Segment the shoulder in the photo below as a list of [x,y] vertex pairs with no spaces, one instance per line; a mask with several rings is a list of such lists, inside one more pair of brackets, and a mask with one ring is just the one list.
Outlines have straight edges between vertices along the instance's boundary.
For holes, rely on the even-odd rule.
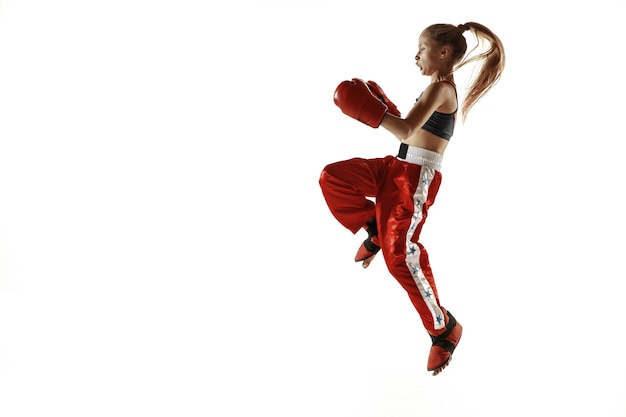
[[454,85],[449,82],[442,81],[438,81],[430,84],[425,89],[422,94],[424,98],[437,104],[441,105],[451,100],[456,100],[457,93]]
[[457,105],[457,93],[455,85],[453,83],[446,81],[438,81],[430,84],[424,91],[424,96],[435,106],[438,111],[445,112],[451,112],[455,110]]
[[451,93],[456,95],[456,85],[450,81],[443,80],[441,81],[433,82],[427,87],[425,91],[429,91],[435,94],[442,94],[447,95]]

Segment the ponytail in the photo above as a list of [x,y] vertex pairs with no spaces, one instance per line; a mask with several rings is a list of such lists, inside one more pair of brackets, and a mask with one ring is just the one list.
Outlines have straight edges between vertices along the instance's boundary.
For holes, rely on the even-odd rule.
[[455,70],[473,62],[482,61],[480,69],[470,86],[464,100],[461,111],[463,122],[465,120],[470,109],[499,81],[505,65],[505,57],[503,45],[499,38],[489,29],[483,25],[473,22],[469,22],[458,26],[462,33],[464,29],[469,30],[475,35],[480,45],[481,41],[485,41],[489,44],[489,48],[485,51],[471,57],[468,54],[460,63],[455,66]]

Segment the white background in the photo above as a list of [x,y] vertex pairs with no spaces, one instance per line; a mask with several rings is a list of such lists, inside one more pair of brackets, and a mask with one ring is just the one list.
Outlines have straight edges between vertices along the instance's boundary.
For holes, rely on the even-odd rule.
[[[7,0],[0,3],[0,416],[36,416],[356,416],[626,416],[626,362],[624,358],[623,243],[623,197],[624,87],[622,73],[625,1],[563,2],[415,1],[234,1],[228,2],[136,0]],[[428,82],[413,64],[420,30],[433,23],[482,22],[500,36],[507,51],[507,66],[501,82],[472,110],[466,123],[459,126],[446,154],[443,185],[421,236],[431,256],[441,299],[465,327],[464,337],[450,367],[434,379],[425,369],[430,341],[405,294],[378,258],[367,271],[351,260],[365,234],[352,235],[331,217],[316,183],[325,164],[354,156],[373,157],[396,153],[398,142],[385,130],[374,130],[343,115],[332,103],[332,91],[341,80],[357,77],[376,80],[405,114]],[[462,69],[456,80],[463,87],[470,72]]]

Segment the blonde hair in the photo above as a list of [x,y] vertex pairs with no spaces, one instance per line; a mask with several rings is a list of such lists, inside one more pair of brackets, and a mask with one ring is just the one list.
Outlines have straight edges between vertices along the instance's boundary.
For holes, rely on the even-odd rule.
[[[457,26],[449,24],[435,24],[428,27],[423,31],[422,35],[426,36],[436,42],[441,46],[448,45],[452,50],[452,58],[454,66],[454,71],[470,63],[481,61],[480,70],[472,81],[464,100],[461,111],[464,122],[470,109],[499,81],[505,65],[505,57],[503,44],[497,36],[489,29],[483,25],[475,22],[468,22]],[[467,42],[463,33],[469,29],[476,37],[479,44],[467,54]],[[482,42],[486,41],[490,46],[485,51],[473,56],[470,55]]]

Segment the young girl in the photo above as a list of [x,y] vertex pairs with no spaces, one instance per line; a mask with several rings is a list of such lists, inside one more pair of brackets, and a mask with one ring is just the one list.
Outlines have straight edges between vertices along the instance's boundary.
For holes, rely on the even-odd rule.
[[[418,240],[430,206],[434,203],[442,179],[441,170],[443,155],[453,134],[458,107],[457,92],[453,74],[455,70],[468,63],[478,61],[482,64],[469,89],[461,110],[463,121],[471,108],[500,78],[505,62],[503,46],[498,37],[486,27],[473,21],[456,26],[448,24],[435,24],[426,28],[419,37],[418,51],[415,59],[422,75],[429,77],[431,81],[404,119],[376,82],[354,79],[340,83],[335,92],[334,101],[343,113],[374,128],[381,126],[396,136],[401,142],[399,155],[373,159],[356,158],[331,164],[325,167],[320,176],[320,185],[325,199],[331,212],[342,225],[356,234],[362,227],[369,235],[357,252],[355,259],[366,269],[380,248],[389,271],[407,292],[432,340],[426,368],[436,376],[448,365],[462,334],[462,325],[441,305],[426,250]],[[463,33],[469,30],[480,40],[490,44],[486,51],[471,57],[466,56],[467,43]]]

